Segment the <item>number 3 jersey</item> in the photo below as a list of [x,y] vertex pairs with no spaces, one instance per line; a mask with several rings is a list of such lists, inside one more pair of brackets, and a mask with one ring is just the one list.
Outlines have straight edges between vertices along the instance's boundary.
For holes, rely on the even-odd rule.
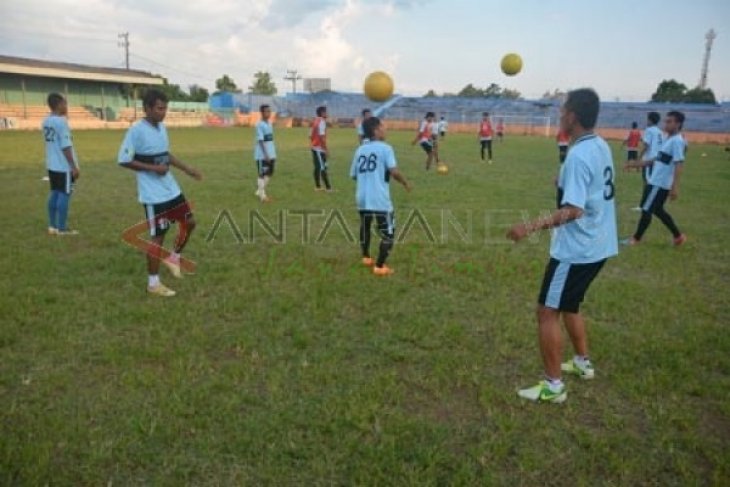
[[356,151],[351,165],[350,176],[357,181],[356,202],[359,210],[364,210],[376,212],[393,212],[393,207],[389,191],[390,170],[396,167],[397,163],[394,152],[391,146],[381,141],[369,141],[360,146]]
[[615,204],[614,170],[611,150],[606,142],[596,134],[587,134],[577,140],[570,150],[564,163],[561,167],[558,182],[559,203],[561,207],[568,205],[583,209],[583,215],[579,218],[554,229],[552,236],[550,255],[561,262],[576,264],[594,263],[618,254],[618,243]]

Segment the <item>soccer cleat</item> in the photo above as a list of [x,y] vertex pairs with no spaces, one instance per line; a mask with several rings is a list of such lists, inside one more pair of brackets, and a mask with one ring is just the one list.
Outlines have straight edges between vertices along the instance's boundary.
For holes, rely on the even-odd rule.
[[169,257],[161,261],[168,269],[172,275],[176,278],[182,278],[182,274],[179,262],[172,259]]
[[48,235],[52,235],[50,236],[56,235],[58,234],[58,230],[56,228],[52,227],[48,227],[47,231]]
[[363,257],[362,259],[362,263],[363,265],[368,267],[372,267],[375,265],[375,261],[373,258],[369,257]]
[[260,202],[263,203],[271,203],[272,201],[272,200],[269,196],[265,195],[264,195],[260,197]]
[[320,187],[315,187],[314,190],[316,192],[320,192],[325,191],[325,189]]
[[679,246],[683,245],[686,241],[687,240],[687,236],[684,234],[679,234],[681,235],[673,239],[673,242],[674,246]]
[[628,238],[621,239],[619,242],[621,245],[628,246],[633,246],[637,245],[641,242],[633,237],[626,237]]
[[163,297],[172,297],[176,295],[175,291],[171,290],[161,283],[155,286],[147,286],[147,293]]
[[547,382],[544,380],[539,382],[536,386],[519,390],[518,395],[522,398],[536,402],[542,402],[563,403],[567,398],[567,392],[564,384],[559,391],[555,392],[551,390]]
[[493,162],[490,158],[488,161],[488,165],[489,163],[491,165]]
[[631,208],[631,211],[638,212],[644,211],[643,210],[641,206],[638,206],[636,207]]
[[575,362],[572,358],[570,361],[565,362],[561,364],[561,370],[566,373],[579,376],[581,379],[588,380],[595,378],[595,373],[594,369],[592,365],[589,361],[582,366]]
[[65,229],[67,230],[58,230],[56,231],[56,235],[63,236],[74,236],[79,234],[80,233],[76,230],[71,230]]
[[394,274],[394,270],[386,265],[381,266],[383,267],[373,267],[373,274],[377,276],[383,277],[388,276]]

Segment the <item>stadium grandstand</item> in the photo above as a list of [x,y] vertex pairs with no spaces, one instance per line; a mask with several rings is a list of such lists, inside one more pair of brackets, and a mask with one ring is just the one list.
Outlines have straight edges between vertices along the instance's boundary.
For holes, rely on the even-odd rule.
[[[164,84],[164,78],[149,72],[0,56],[0,129],[37,129],[48,112],[45,102],[48,93],[54,91],[64,94],[69,101],[69,120],[72,128],[124,128],[142,114],[141,102],[133,97],[139,88]],[[314,93],[290,93],[283,96],[269,96],[223,92],[212,95],[207,103],[170,102],[166,123],[170,126],[251,126],[258,120],[258,106],[265,103],[271,106],[277,126],[284,127],[307,125],[312,118],[317,106],[327,105],[331,123],[343,127],[353,127],[363,107],[379,108],[360,93],[350,93],[325,90]],[[473,132],[484,111],[489,112],[494,121],[502,120],[507,134],[555,136],[559,115],[559,101],[550,99],[536,100],[509,100],[497,98],[437,97],[413,97],[397,96],[381,114],[391,129],[415,130],[417,123],[428,110],[449,120],[449,132]],[[730,104],[709,105],[626,102],[603,102],[598,125],[600,132],[607,138],[622,138],[633,121],[643,125],[647,111],[664,112],[675,109],[683,111],[688,116],[684,131],[691,141],[727,143],[730,139]]]
[[[141,106],[134,94],[141,88],[161,85],[165,82],[162,77],[143,71],[46,61],[0,55],[0,128],[19,129],[39,129],[42,120],[49,112],[45,99],[50,92],[62,93],[69,101],[69,123],[73,129],[96,128],[124,128],[141,114]],[[169,125],[201,125],[205,115],[201,111],[207,112],[207,104],[173,103],[167,120]]]

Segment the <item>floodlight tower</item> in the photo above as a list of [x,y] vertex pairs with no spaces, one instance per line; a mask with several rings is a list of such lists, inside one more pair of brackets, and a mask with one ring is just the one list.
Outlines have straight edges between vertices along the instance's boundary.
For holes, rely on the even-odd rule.
[[297,70],[291,70],[287,69],[287,76],[284,77],[284,80],[289,81],[292,83],[292,89],[294,94],[296,94],[296,92],[297,82],[303,78],[299,75]]
[[699,85],[700,89],[706,89],[707,85],[709,62],[713,43],[717,36],[717,34],[714,29],[710,29],[705,36],[706,41],[705,48],[705,52]]

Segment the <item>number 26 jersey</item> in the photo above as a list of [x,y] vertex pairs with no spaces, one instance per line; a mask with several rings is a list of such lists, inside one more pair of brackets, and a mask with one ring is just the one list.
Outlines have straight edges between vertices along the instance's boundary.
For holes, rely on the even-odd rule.
[[390,170],[396,167],[397,163],[393,149],[390,145],[381,141],[369,141],[360,146],[356,151],[351,165],[350,176],[357,181],[356,198],[357,209],[378,212],[393,212],[393,206],[391,201],[389,184],[390,178]]

